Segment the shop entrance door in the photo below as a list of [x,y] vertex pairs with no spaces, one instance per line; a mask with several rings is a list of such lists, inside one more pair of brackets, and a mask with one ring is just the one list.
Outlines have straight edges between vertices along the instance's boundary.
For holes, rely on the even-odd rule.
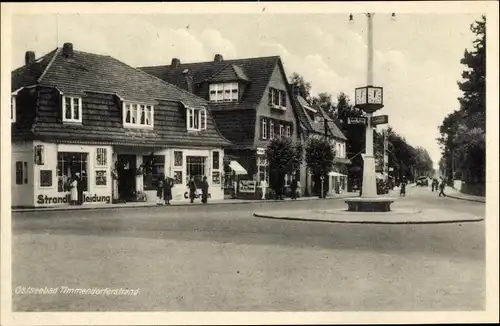
[[117,171],[118,175],[118,191],[120,199],[127,201],[131,201],[135,200],[136,180],[136,155],[118,155],[117,157],[120,167]]

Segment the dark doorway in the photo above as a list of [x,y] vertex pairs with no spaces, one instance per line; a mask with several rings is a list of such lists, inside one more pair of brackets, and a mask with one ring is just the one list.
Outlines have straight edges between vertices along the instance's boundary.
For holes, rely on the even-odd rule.
[[136,183],[136,155],[118,155],[119,169],[117,169],[118,177],[118,191],[120,199],[127,201],[134,201],[136,196],[135,197]]

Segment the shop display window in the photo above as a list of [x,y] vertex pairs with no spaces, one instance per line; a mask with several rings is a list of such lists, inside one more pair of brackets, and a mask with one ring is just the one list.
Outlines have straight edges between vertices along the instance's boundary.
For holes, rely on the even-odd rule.
[[82,180],[83,187],[83,191],[88,191],[88,153],[72,152],[58,152],[57,157],[57,168],[58,188],[58,192],[66,192],[70,190],[70,184],[72,179],[76,177],[76,173],[80,173]]

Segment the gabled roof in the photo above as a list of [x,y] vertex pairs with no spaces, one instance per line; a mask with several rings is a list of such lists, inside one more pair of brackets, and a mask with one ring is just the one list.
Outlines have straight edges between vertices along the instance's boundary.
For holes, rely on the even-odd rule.
[[[184,106],[200,108],[209,106],[206,100],[111,57],[78,51],[74,51],[71,57],[64,56],[62,50],[57,48],[29,65],[18,68],[11,73],[13,90],[28,86],[37,85],[39,89],[36,118],[32,119],[33,125],[15,123],[12,128],[13,135],[21,137],[34,136],[55,140],[59,139],[98,140],[128,144],[159,146],[169,144],[212,146],[230,146],[230,142],[220,134],[209,111],[207,118],[207,129],[199,132],[187,132]],[[113,99],[117,96],[124,100],[158,104],[155,108],[155,125],[153,130],[139,130],[124,128],[121,117],[121,108]],[[67,95],[80,95],[86,98],[83,102],[84,115],[82,125],[61,124],[54,112],[58,108],[46,90],[54,88]]]
[[[321,107],[317,106],[314,107],[309,105],[307,101],[299,95],[295,95],[297,96],[293,96],[296,100],[294,103],[298,106],[296,111],[300,122],[310,131],[319,134],[324,134],[325,130],[324,123],[324,119],[326,119],[328,128],[333,137],[340,139],[347,140],[347,138],[343,134],[335,123],[324,111]],[[315,110],[320,116],[322,118],[320,122],[313,120],[305,110]]]
[[188,69],[193,78],[193,83],[198,84],[203,83],[227,70],[239,78],[249,80],[248,86],[242,96],[238,103],[225,104],[209,104],[212,110],[222,109],[231,110],[252,110],[256,109],[260,102],[274,70],[280,60],[279,56],[271,56],[269,57],[247,58],[243,59],[227,60],[220,62],[213,61],[194,63],[182,63],[175,67],[169,65],[145,67],[138,68],[165,81],[187,90],[187,85],[183,70]]
[[242,68],[233,64],[228,64],[226,67],[219,71],[214,75],[207,79],[206,81],[213,82],[238,81],[243,81],[247,82],[251,80],[246,76],[246,75]]
[[150,101],[156,99],[178,100],[188,106],[206,106],[207,102],[191,93],[163,81],[153,76],[109,56],[94,54],[75,50],[72,58],[66,58],[62,53],[61,49],[57,48],[41,58],[36,63],[18,68],[12,72],[12,90],[35,84],[46,86],[56,87],[64,94],[81,94],[87,91],[113,93],[126,100],[135,101]]

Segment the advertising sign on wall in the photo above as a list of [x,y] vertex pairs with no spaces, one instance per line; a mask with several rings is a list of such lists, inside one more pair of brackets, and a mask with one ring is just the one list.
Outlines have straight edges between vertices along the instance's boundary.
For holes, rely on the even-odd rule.
[[239,192],[242,193],[255,193],[257,184],[257,182],[253,180],[240,180],[239,185]]

